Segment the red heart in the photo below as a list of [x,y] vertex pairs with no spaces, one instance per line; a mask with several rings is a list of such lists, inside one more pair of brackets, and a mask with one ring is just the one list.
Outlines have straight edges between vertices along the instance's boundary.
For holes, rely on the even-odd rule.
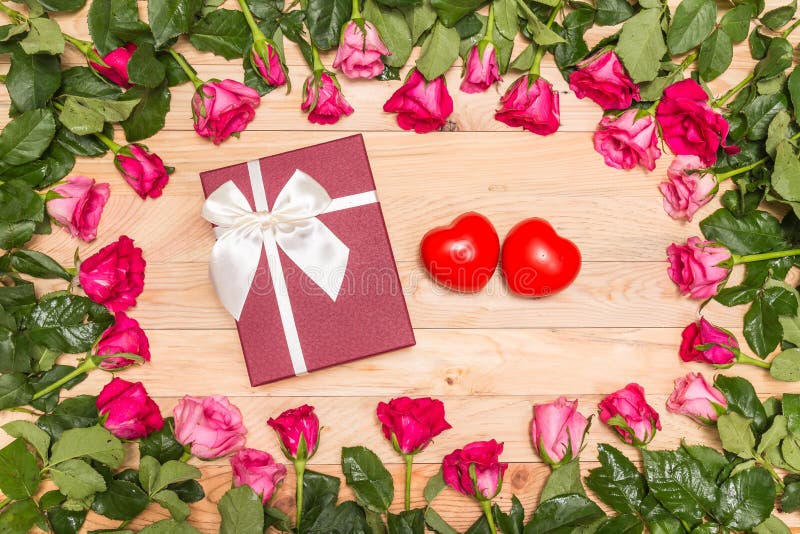
[[548,222],[540,218],[531,218],[522,221],[512,228],[503,244],[501,269],[512,292],[522,296],[543,297],[557,293],[571,284],[578,275],[581,265],[581,253],[573,242],[558,235]]
[[475,212],[468,212],[458,217],[448,226],[434,228],[425,234],[421,243],[421,256],[425,268],[436,281],[449,289],[466,292],[478,291],[486,285],[496,269],[500,251],[499,236],[487,218]]

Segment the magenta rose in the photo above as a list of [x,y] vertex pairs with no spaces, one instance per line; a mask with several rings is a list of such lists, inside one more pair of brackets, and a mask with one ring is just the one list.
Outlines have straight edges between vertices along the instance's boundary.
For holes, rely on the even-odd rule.
[[480,43],[470,49],[465,66],[464,75],[460,88],[464,93],[477,93],[484,92],[495,83],[501,81],[498,64],[496,56],[496,51],[492,43],[487,43],[483,48]]
[[384,435],[393,445],[397,452],[406,455],[416,454],[429,445],[432,440],[442,432],[452,427],[445,419],[444,406],[442,402],[428,397],[413,399],[406,397],[392,399],[389,403],[379,402],[377,409],[377,416],[382,425],[382,431]]
[[96,253],[81,262],[78,275],[80,284],[87,296],[94,302],[105,305],[111,312],[124,311],[136,305],[136,299],[142,292],[144,285],[144,272],[146,263],[142,256],[142,250],[134,245],[133,240],[123,235],[117,241],[106,246]]
[[275,462],[273,458],[269,453],[249,448],[243,448],[230,458],[230,462],[233,472],[233,487],[239,487],[245,485],[249,486],[255,493],[261,496],[262,501],[265,505],[272,498],[277,487],[285,477],[287,472],[285,466]]
[[[150,361],[151,356],[149,348],[149,340],[137,321],[122,312],[116,312],[114,324],[105,331],[98,342],[95,353],[99,355],[110,355],[122,353],[134,354],[140,356],[146,361]],[[117,370],[136,364],[134,360],[122,357],[103,359],[98,366],[106,370]]]
[[698,237],[689,237],[685,245],[671,244],[667,250],[669,264],[668,271],[669,277],[679,288],[682,293],[693,298],[703,299],[716,295],[719,284],[729,276],[730,268],[719,266],[719,264],[731,258],[731,253],[726,247],[716,246],[711,242],[702,240]]
[[303,90],[306,96],[305,100],[301,106],[302,111],[308,112],[308,120],[313,123],[320,124],[335,124],[343,116],[351,115],[354,110],[344,98],[338,85],[334,78],[327,73],[323,72],[318,76],[313,75],[306,79]]
[[712,324],[703,317],[699,320],[690,324],[682,331],[682,339],[679,351],[680,358],[685,362],[693,361],[707,363],[719,366],[728,366],[734,363],[736,359],[735,351],[739,346],[735,336],[726,330]]
[[443,76],[428,82],[418,70],[414,69],[403,85],[386,101],[383,107],[384,112],[397,113],[397,123],[402,129],[413,130],[418,133],[426,133],[440,128],[445,125],[447,119],[453,110],[453,101],[447,90],[446,83]]
[[571,73],[569,80],[570,89],[574,92],[578,98],[588,98],[592,100],[605,110],[629,108],[633,101],[640,101],[639,86],[635,84],[625,70],[615,51],[609,50],[598,55],[588,58],[577,65],[578,69]]
[[370,21],[364,21],[360,24],[351,19],[342,30],[342,41],[338,48],[333,67],[339,69],[349,78],[373,78],[381,74],[385,67],[382,61],[382,56],[387,56],[392,54],[383,42],[377,29]]
[[287,83],[286,71],[279,54],[272,43],[267,42],[258,44],[251,47],[250,56],[251,63],[258,74],[267,84],[273,87],[278,87]]
[[675,388],[665,404],[670,412],[687,416],[700,423],[709,424],[717,420],[720,412],[724,413],[727,406],[727,401],[724,395],[717,389],[709,385],[700,373],[690,373],[675,380]]
[[661,430],[659,414],[646,402],[644,390],[639,384],[631,383],[624,388],[605,397],[599,404],[599,416],[602,421],[614,429],[625,443],[643,446],[650,442],[656,434],[656,430]]
[[571,460],[578,457],[583,444],[584,437],[589,427],[589,420],[577,411],[578,400],[570,401],[564,397],[560,397],[551,403],[535,404],[533,408],[533,419],[531,423],[531,437],[534,448],[539,456],[547,463],[551,465],[557,465]]
[[255,116],[255,109],[260,103],[260,98],[257,91],[237,81],[228,79],[220,81],[210,81],[205,83],[197,89],[192,99],[192,108],[195,130],[200,136],[210,138],[217,146],[232,135],[236,135],[245,129]]
[[663,196],[663,206],[668,215],[674,219],[683,219],[691,221],[695,213],[713,198],[713,192],[718,185],[713,175],[701,172],[688,172],[694,170],[700,170],[706,168],[698,156],[689,156],[677,156],[670,165],[667,172],[668,180],[661,182],[659,189]]
[[92,68],[110,81],[126,89],[131,87],[128,72],[128,64],[133,53],[138,48],[134,43],[129,43],[122,47],[113,50],[106,55],[102,56],[103,62],[108,66],[103,66],[95,62],[88,62]]
[[[498,443],[494,440],[473,442],[467,445],[462,449],[458,449],[444,457],[442,464],[443,477],[446,484],[464,495],[473,496],[482,501],[489,501],[501,491],[503,475],[509,464],[499,462],[499,457],[503,450],[503,443]],[[474,478],[470,471],[472,465],[474,470]]]
[[719,113],[715,112],[708,102],[708,96],[698,82],[691,79],[686,79],[673,84],[665,89],[664,94],[656,109],[656,116],[664,140],[672,152],[678,155],[697,155],[706,167],[713,165],[717,159],[717,151],[721,147],[729,154],[739,153],[739,147],[726,145],[726,140],[729,130],[729,122]]
[[97,230],[104,208],[110,196],[110,188],[108,183],[97,183],[92,179],[81,176],[68,177],[65,184],[54,187],[52,191],[58,194],[60,198],[53,198],[47,202],[48,215],[73,236],[87,242],[94,240],[97,234]]
[[145,146],[137,144],[131,144],[121,149],[115,156],[115,164],[125,180],[141,198],[156,198],[162,195],[162,191],[168,182],[171,170],[166,167],[159,156],[148,152]]
[[598,128],[594,134],[593,140],[595,150],[604,157],[604,161],[608,166],[620,169],[631,169],[639,165],[651,171],[655,168],[655,161],[662,155],[658,145],[656,124],[652,116],[646,115],[637,119],[638,110],[632,109],[615,118],[606,116],[602,118]]
[[551,84],[541,77],[532,75],[524,75],[516,80],[508,89],[500,100],[501,108],[495,112],[495,119],[512,127],[522,127],[527,130],[540,135],[549,135],[558,130],[560,123],[559,95],[553,88]]
[[320,424],[312,406],[303,405],[297,408],[285,411],[276,418],[270,418],[266,423],[275,430],[280,439],[283,452],[290,460],[297,460],[304,461],[312,457],[316,451],[318,444],[320,428]]
[[175,436],[178,442],[190,446],[192,455],[205,460],[221,457],[240,450],[244,447],[247,430],[244,425],[241,412],[237,407],[231,404],[227,397],[219,395],[214,395],[201,398],[187,395],[180,400],[173,410],[175,429]]
[[151,433],[162,429],[164,422],[157,404],[150,398],[141,382],[132,383],[119,378],[113,378],[102,390],[96,399],[96,405],[103,422],[103,426],[120,439],[133,440],[143,438]]

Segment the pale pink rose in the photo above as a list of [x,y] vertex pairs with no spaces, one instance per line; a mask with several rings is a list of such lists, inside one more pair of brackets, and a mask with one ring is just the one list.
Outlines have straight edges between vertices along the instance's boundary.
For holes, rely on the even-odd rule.
[[713,175],[700,172],[689,172],[687,171],[704,169],[705,165],[699,157],[692,155],[687,156],[677,156],[670,165],[667,172],[668,180],[661,182],[659,189],[664,197],[663,202],[664,210],[674,219],[685,219],[690,222],[695,213],[713,198],[712,192],[718,185]]
[[233,484],[235,488],[245,485],[249,486],[256,494],[260,495],[265,505],[273,496],[277,487],[286,476],[286,467],[280,463],[276,463],[269,453],[249,448],[243,448],[230,458],[230,462],[233,472]]
[[589,420],[577,411],[578,400],[570,401],[563,397],[559,397],[553,402],[534,405],[533,410],[534,417],[531,423],[531,436],[533,445],[537,453],[546,462],[552,465],[557,465],[561,463],[578,457],[582,446],[584,437],[589,425]]
[[237,451],[243,448],[245,443],[247,430],[244,426],[241,411],[225,397],[220,395],[215,395],[201,398],[190,396],[183,397],[174,408],[175,436],[178,441],[185,445],[190,445],[192,454],[202,459],[214,459]]
[[724,410],[727,406],[727,401],[724,395],[717,389],[709,385],[700,373],[690,373],[675,380],[675,388],[665,404],[670,412],[687,416],[698,422],[707,424],[718,420],[718,414],[715,405]]
[[460,88],[464,93],[477,93],[484,92],[495,83],[502,80],[500,74],[494,46],[489,42],[485,47],[481,53],[481,44],[473,46],[469,53],[465,66],[464,76]]
[[227,79],[220,81],[210,81],[205,83],[197,89],[192,99],[192,108],[195,130],[200,136],[209,138],[217,145],[231,136],[239,133],[245,129],[255,116],[255,108],[260,105],[260,98],[257,91],[237,81]]
[[339,46],[333,67],[341,70],[348,78],[373,78],[381,74],[385,67],[381,57],[391,55],[391,53],[383,42],[377,29],[371,22],[365,20],[361,26],[355,21],[351,20],[345,26],[342,32],[342,41]]
[[631,169],[639,165],[649,170],[654,170],[655,162],[660,156],[661,152],[657,145],[658,140],[656,124],[652,116],[646,115],[637,119],[637,109],[631,109],[616,118],[607,116],[603,117],[594,135],[594,149],[602,155],[607,165],[618,169]]
[[702,299],[711,297],[717,294],[719,284],[729,275],[730,269],[718,265],[731,258],[731,253],[726,247],[716,246],[713,242],[705,241],[698,237],[689,237],[685,245],[671,244],[667,250],[669,264],[668,273],[673,282],[677,285],[682,293],[693,298]]
[[61,198],[53,198],[47,202],[47,211],[54,220],[73,236],[87,242],[94,240],[97,234],[97,230],[105,205],[110,197],[110,188],[108,183],[97,183],[92,179],[81,176],[75,176],[67,179],[65,184],[54,187],[52,191],[58,194]]

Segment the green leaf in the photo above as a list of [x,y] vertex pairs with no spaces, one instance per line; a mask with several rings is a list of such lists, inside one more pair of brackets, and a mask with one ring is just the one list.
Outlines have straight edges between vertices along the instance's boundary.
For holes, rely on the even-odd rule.
[[792,46],[787,39],[779,37],[771,40],[767,49],[765,57],[754,67],[754,76],[756,80],[770,78],[784,72],[786,69],[791,68],[793,52]]
[[774,309],[762,298],[756,298],[746,313],[744,319],[744,336],[750,346],[757,355],[763,358],[770,354],[781,341],[783,334],[778,316]]
[[76,511],[72,510],[68,510],[60,506],[51,507],[45,511],[48,522],[52,528],[54,534],[78,534],[85,521],[87,514],[87,510]]
[[39,158],[48,147],[55,133],[55,120],[51,111],[44,109],[35,109],[37,110],[26,111],[7,124],[0,135],[0,163],[11,166],[21,165]]
[[757,526],[752,530],[752,534],[791,534],[790,529],[781,520],[774,516],[771,516],[761,524]]
[[85,428],[76,428],[64,431],[59,439],[53,446],[49,465],[55,465],[69,459],[87,457],[107,465],[112,468],[119,467],[124,459],[124,450],[121,442],[103,427],[96,426]]
[[571,494],[576,494],[585,495],[585,491],[581,483],[580,468],[579,461],[576,459],[553,468],[544,486],[540,495],[540,500],[545,501],[558,495]]
[[673,451],[651,451],[643,450],[645,474],[650,491],[667,510],[680,520],[690,525],[698,523],[717,501],[718,490],[716,484],[703,469],[699,462],[681,450]]
[[324,510],[335,505],[338,499],[340,482],[339,478],[312,471],[308,469],[305,473],[303,481],[303,498],[302,505],[304,522],[309,522],[306,524],[313,524]]
[[61,75],[59,56],[41,54],[31,55],[25,54],[21,48],[16,47],[13,51],[11,57],[11,65],[5,83],[16,111],[23,112],[45,107],[60,85]]
[[764,434],[760,438],[756,452],[758,455],[762,455],[767,450],[777,447],[782,439],[783,439],[788,435],[788,431],[786,417],[778,413],[774,418],[771,425]]
[[499,33],[507,39],[514,40],[519,29],[518,20],[518,9],[516,0],[493,0],[493,5],[495,20],[495,26]]
[[14,248],[21,247],[31,239],[34,233],[35,225],[34,221],[21,221],[16,223],[4,221],[0,223],[0,249],[8,250]]
[[633,16],[634,10],[630,3],[626,0],[598,0],[595,18],[596,23],[601,26],[613,26],[621,23],[627,20]]
[[8,534],[24,534],[30,531],[40,517],[39,511],[35,503],[31,498],[19,501],[13,502],[0,513],[0,532]]
[[34,392],[25,375],[16,373],[7,373],[0,376],[0,410],[2,410],[27,404],[32,398]]
[[82,8],[85,4],[87,0],[37,0],[42,6],[49,11],[76,11]]
[[128,142],[140,141],[154,135],[164,127],[166,115],[170,109],[171,94],[165,81],[160,86],[150,89],[143,87],[133,87],[128,91],[123,99],[129,98],[139,102],[133,109],[127,119],[120,123],[124,131]]
[[349,19],[351,15],[352,3],[348,0],[308,0],[305,10],[307,24],[312,43],[321,50],[328,50],[338,45],[342,27]]
[[200,534],[199,531],[187,523],[174,520],[175,519],[166,519],[151,524],[138,532],[141,534]]
[[484,3],[484,0],[431,0],[431,5],[436,12],[441,22],[447,27],[451,27],[463,17],[473,12]]
[[[151,44],[142,42],[132,54],[127,67],[128,68],[129,80],[132,84],[140,85],[150,88],[155,88],[162,84],[165,78],[165,67],[155,56],[154,50]],[[126,95],[126,100],[130,98]]]
[[438,534],[460,534],[448,524],[432,507],[427,507],[425,511],[425,517],[426,525],[432,530]]
[[228,59],[232,59],[242,57],[251,39],[251,34],[242,12],[238,10],[217,9],[195,23],[191,26],[189,38],[193,46],[199,50],[208,51]]
[[63,267],[50,257],[43,253],[32,250],[17,250],[11,254],[11,266],[15,271],[33,276],[37,278],[47,279],[60,278],[68,281],[72,280],[72,276]]
[[[56,139],[59,145],[75,155],[86,157],[96,157],[104,155],[109,151],[108,147],[104,144],[94,135],[83,136],[79,136],[71,132],[65,128],[62,127],[57,130]],[[113,134],[113,128],[107,124],[105,134]]]
[[728,209],[721,208],[700,222],[700,227],[705,237],[709,240],[721,243],[730,249],[734,253],[744,255],[778,250],[787,246],[778,220],[773,216],[763,211],[753,211],[740,218],[735,218]]
[[219,501],[218,508],[222,518],[220,534],[262,534],[264,530],[264,515],[261,500],[250,487],[245,485],[228,491]]
[[88,25],[90,34],[94,43],[100,54],[105,55],[115,49],[125,45],[136,34],[149,31],[148,27],[140,19],[136,0],[93,0],[90,5],[88,16]]
[[710,478],[716,480],[720,474],[729,464],[728,460],[718,451],[710,447],[699,445],[687,445],[684,443],[681,447],[687,454],[699,462],[702,468]]
[[641,519],[635,515],[629,514],[622,514],[614,517],[602,524],[595,534],[641,534],[643,531],[644,525]]
[[112,480],[108,485],[107,490],[96,495],[92,505],[92,510],[99,514],[114,520],[126,521],[137,517],[149,504],[150,500],[147,494],[136,484],[128,481],[118,480]]
[[176,493],[181,500],[186,503],[192,503],[200,501],[205,497],[205,493],[201,484],[196,480],[193,479],[171,484],[166,488]]
[[50,348],[68,353],[78,353],[88,351],[99,337],[113,323],[113,318],[105,307],[94,303],[86,297],[60,293],[42,299],[30,313],[28,324],[29,334],[33,341]]
[[364,447],[343,447],[342,452],[342,469],[347,483],[354,491],[359,504],[376,512],[383,513],[387,511],[394,497],[394,489],[392,476],[375,453]]
[[102,132],[105,122],[121,122],[129,117],[133,109],[139,102],[138,100],[124,100],[112,101],[85,97],[67,96],[59,116],[60,122],[68,129],[78,135],[87,135]]
[[494,514],[495,520],[502,534],[523,534],[524,529],[523,524],[525,514],[521,503],[515,495],[512,495],[512,504],[508,513],[502,512],[497,504],[494,505]]
[[432,503],[435,498],[445,489],[446,483],[444,482],[442,469],[439,469],[436,475],[430,478],[426,484],[423,493],[425,500],[428,504]]
[[179,460],[184,451],[183,445],[176,440],[174,434],[174,420],[170,417],[165,419],[164,427],[160,431],[153,432],[139,441],[139,449],[140,457],[150,456],[154,458],[160,463],[165,463],[171,460]]
[[177,460],[171,460],[161,465],[154,483],[149,489],[150,493],[155,493],[165,488],[171,484],[187,481],[188,480],[200,478],[202,475],[199,469],[196,467]]
[[[780,195],[784,200],[795,201],[800,200],[800,162],[791,142],[784,138],[776,147],[775,166],[772,175],[772,186],[776,193]],[[777,115],[774,121],[778,119],[781,115]]]
[[755,445],[755,437],[751,428],[749,419],[735,412],[722,415],[718,418],[717,426],[723,448],[727,451],[746,459],[752,458]]
[[[161,490],[153,495],[152,499],[170,512],[173,518],[179,521],[183,521],[187,519],[190,513],[189,506],[181,500],[176,493],[170,490]],[[261,520],[263,524],[263,510],[261,510]],[[235,530],[231,532],[236,532]]]
[[0,451],[0,487],[5,497],[18,500],[30,497],[37,493],[41,479],[39,467],[35,457],[26,447],[25,442],[21,439],[16,439]]
[[58,439],[64,431],[73,428],[85,428],[97,424],[98,420],[98,413],[96,405],[97,396],[85,395],[78,395],[78,396],[65,399],[55,407],[52,414],[43,415],[37,420],[37,425],[44,430],[54,439]]
[[787,109],[787,98],[781,93],[771,94],[759,95],[742,110],[748,127],[747,139],[755,141],[762,140],[767,137],[769,125],[780,110]]
[[[720,29],[715,29],[708,38],[703,41],[698,58],[698,67],[701,78],[705,81],[709,81],[716,78],[728,69],[732,61],[733,55],[733,45],[731,39],[726,32]],[[713,5],[717,5],[711,0]]]
[[392,54],[385,57],[384,62],[391,67],[401,67],[405,65],[411,52],[413,44],[411,31],[402,13],[398,10],[382,7],[373,0],[366,0],[363,10],[364,17],[375,25],[387,47],[391,50]]
[[775,160],[778,146],[785,140],[788,127],[791,122],[791,115],[785,110],[781,110],[773,119],[769,125],[767,139],[765,148],[769,156]]
[[735,7],[727,11],[722,18],[720,22],[720,29],[726,33],[730,38],[732,42],[737,43],[744,41],[748,36],[752,11],[750,6],[742,4]]
[[46,18],[35,18],[30,20],[30,30],[24,39],[19,42],[20,47],[29,55],[36,54],[47,54],[54,55],[64,53],[65,42],[59,26],[54,20]]
[[353,501],[346,501],[335,507],[328,507],[306,531],[309,534],[367,534],[369,530],[364,509],[359,506]]
[[758,294],[758,289],[741,285],[738,286],[726,287],[719,291],[713,299],[727,307],[733,307],[752,302]]
[[20,438],[32,445],[42,459],[46,462],[49,456],[50,436],[34,424],[28,421],[20,420],[15,420],[3,425],[2,429],[11,436],[15,438]]
[[642,501],[641,514],[651,534],[685,534],[686,530],[680,521],[663,507],[656,498],[651,493]]
[[604,515],[599,507],[585,496],[572,494],[559,496],[541,503],[524,530],[524,534],[543,534],[561,532],[571,532],[570,529],[588,524]]
[[416,65],[419,70],[427,80],[431,81],[445,73],[457,58],[460,38],[457,31],[453,28],[449,28],[437,22],[434,26],[432,31],[423,43],[420,57],[416,60]]
[[653,80],[658,74],[661,58],[666,53],[667,49],[661,28],[661,9],[644,9],[625,22],[622,29],[616,51],[635,83]]
[[793,0],[790,4],[773,9],[765,13],[760,19],[763,24],[772,30],[776,30],[789,22],[796,13],[797,7],[797,0]]
[[188,32],[195,15],[200,9],[202,5],[202,0],[161,0],[157,2],[148,2],[148,18],[154,39],[156,47],[160,48],[171,39],[181,34]]
[[598,497],[603,502],[621,514],[631,513],[637,513],[646,494],[644,479],[632,462],[617,449],[607,444],[599,444],[598,449],[598,455],[601,467],[590,470],[589,474],[586,478],[586,484]]
[[800,120],[800,66],[796,66],[792,71],[788,78],[787,86],[790,94],[793,112],[795,120]]
[[161,467],[160,463],[152,457],[145,456],[140,458],[140,462],[138,476],[139,482],[146,493],[151,494],[157,492],[156,484],[156,480]]
[[24,33],[28,32],[29,28],[27,24],[23,23],[21,24],[9,24],[0,26],[0,42],[4,42],[8,41],[14,37]]
[[724,525],[733,530],[742,531],[751,529],[764,522],[769,518],[774,506],[776,496],[775,485],[770,474],[762,468],[751,468],[737,474],[724,481],[720,487],[720,495],[719,504],[716,511],[716,516]]
[[410,9],[404,9],[403,12],[408,26],[410,30],[412,43],[416,44],[421,36],[434,25],[437,19],[437,15],[431,4],[431,0],[423,0],[422,2]]
[[713,30],[716,20],[716,3],[712,0],[682,0],[675,11],[667,36],[667,44],[672,54],[676,55],[685,53],[703,42]]
[[772,360],[770,368],[770,373],[773,378],[784,381],[791,382],[800,381],[800,349],[796,348],[792,348],[783,351]]
[[83,460],[74,459],[70,459],[59,463],[50,469],[50,473],[54,482],[61,492],[69,498],[76,499],[83,499],[106,490],[106,485],[102,476]]
[[526,29],[530,32],[533,41],[538,44],[543,46],[547,46],[564,42],[564,39],[554,31],[546,26],[538,17],[527,17]]
[[[33,190],[29,184],[16,180],[0,184],[0,220],[4,220],[10,222],[14,222],[23,220],[42,221],[44,214],[44,204],[42,198]],[[7,291],[11,291],[13,287],[3,287],[2,290]],[[8,307],[13,307],[13,304],[4,303],[3,306]],[[0,135],[0,145],[2,145],[2,135]]]
[[424,534],[425,530],[424,509],[412,509],[414,510],[405,511],[398,514],[387,513],[387,525],[389,534]]

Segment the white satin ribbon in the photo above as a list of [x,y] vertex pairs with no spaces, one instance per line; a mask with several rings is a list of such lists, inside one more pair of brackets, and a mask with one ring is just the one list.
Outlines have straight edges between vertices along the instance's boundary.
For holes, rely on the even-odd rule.
[[210,265],[211,280],[224,307],[238,320],[257,272],[262,249],[266,252],[267,262],[290,355],[295,374],[301,374],[307,371],[278,250],[279,248],[318,286],[335,302],[341,289],[349,256],[349,249],[317,216],[326,213],[352,208],[377,202],[376,192],[372,191],[331,199],[324,187],[306,173],[298,169],[279,193],[271,210],[268,204],[259,161],[250,161],[247,165],[256,210],[251,209],[249,202],[233,181],[226,182],[210,195],[203,205],[202,216],[215,225],[217,240],[212,250]]

